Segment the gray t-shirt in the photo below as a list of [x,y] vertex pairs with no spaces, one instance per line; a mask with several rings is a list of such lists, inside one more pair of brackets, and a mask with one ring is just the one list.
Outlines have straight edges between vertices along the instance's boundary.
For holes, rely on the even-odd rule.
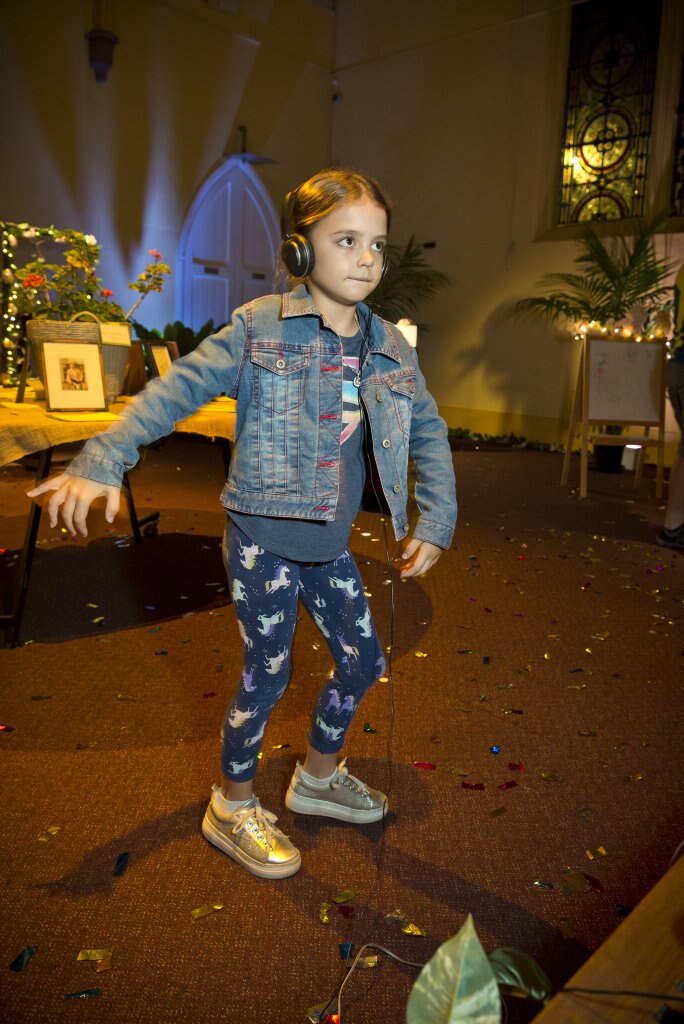
[[352,525],[361,503],[365,474],[362,446],[363,433],[358,388],[355,381],[359,374],[359,365],[362,336],[358,331],[354,337],[341,339],[343,354],[343,421],[341,435],[339,478],[339,497],[335,519],[330,521],[307,520],[245,514],[230,509],[226,512],[250,540],[271,553],[294,561],[327,562],[336,559],[347,547]]

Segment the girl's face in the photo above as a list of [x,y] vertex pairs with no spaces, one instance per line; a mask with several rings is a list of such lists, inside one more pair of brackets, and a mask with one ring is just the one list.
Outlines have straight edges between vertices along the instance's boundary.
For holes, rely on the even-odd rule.
[[307,280],[309,290],[321,311],[333,320],[336,313],[355,307],[356,303],[365,299],[376,287],[381,277],[384,251],[387,241],[387,217],[385,209],[365,197],[355,202],[339,206],[313,226],[308,233],[315,255],[314,268]]

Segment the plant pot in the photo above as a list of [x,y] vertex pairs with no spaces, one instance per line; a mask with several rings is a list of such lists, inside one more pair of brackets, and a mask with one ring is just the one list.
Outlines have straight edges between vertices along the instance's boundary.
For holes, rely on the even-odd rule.
[[623,455],[623,445],[606,445],[596,444],[593,449],[593,455],[591,463],[591,469],[595,471],[607,473],[619,473],[623,471],[622,459]]
[[[108,375],[116,377],[118,389],[117,394],[122,393],[131,350],[131,324],[127,322],[118,322],[117,327],[126,327],[127,339],[113,343],[101,338],[110,325],[103,323],[93,314],[86,311],[67,321],[40,319],[27,320],[26,330],[31,348],[31,363],[42,382],[42,360],[39,349],[44,341],[67,341],[101,343],[105,380]],[[77,318],[85,316],[92,317],[91,321],[86,322]]]

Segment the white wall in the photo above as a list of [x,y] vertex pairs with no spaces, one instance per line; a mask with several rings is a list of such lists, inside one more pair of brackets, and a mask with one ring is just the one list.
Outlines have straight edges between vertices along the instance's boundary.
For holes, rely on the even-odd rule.
[[[384,183],[397,204],[393,240],[402,242],[411,234],[437,245],[428,255],[435,267],[452,277],[453,287],[439,295],[426,314],[434,329],[421,340],[421,363],[437,400],[451,425],[494,433],[512,430],[536,440],[564,441],[576,376],[577,348],[562,332],[524,320],[508,318],[504,313],[517,298],[533,293],[536,280],[547,270],[571,270],[576,248],[567,231],[552,231],[563,124],[570,9],[565,0],[495,0],[477,5],[466,0],[425,0],[419,5],[401,0],[378,0],[371,4],[339,0],[336,49],[339,99],[334,108],[333,156],[367,169]],[[664,40],[665,54],[676,67],[680,52],[675,31]],[[684,254],[681,234],[660,241],[673,254]],[[663,167],[654,166],[653,183],[663,182]],[[671,132],[672,120],[660,118]]]

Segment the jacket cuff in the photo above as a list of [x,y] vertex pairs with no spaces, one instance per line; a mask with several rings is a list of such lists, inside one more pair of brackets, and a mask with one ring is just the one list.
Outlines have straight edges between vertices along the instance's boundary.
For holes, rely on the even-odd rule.
[[86,478],[102,484],[120,487],[123,479],[123,466],[107,458],[89,454],[81,453],[72,460],[64,471],[67,474]]
[[418,521],[415,528],[411,533],[411,536],[421,541],[426,541],[446,550],[451,546],[455,527],[421,517]]

